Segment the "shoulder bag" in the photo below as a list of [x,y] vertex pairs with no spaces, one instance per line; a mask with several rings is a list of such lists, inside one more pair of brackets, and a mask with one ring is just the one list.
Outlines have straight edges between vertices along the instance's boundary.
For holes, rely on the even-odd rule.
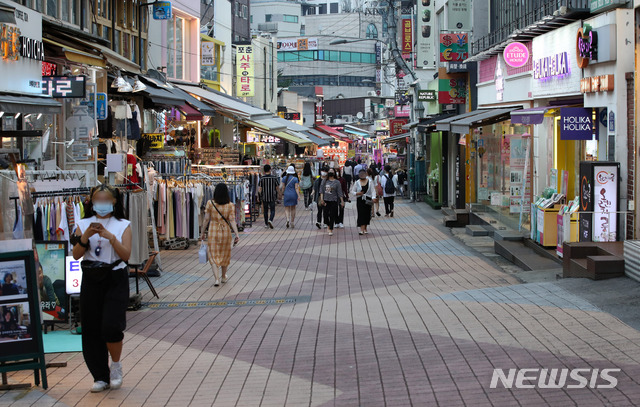
[[230,228],[232,233],[234,233],[233,227],[232,227],[230,223],[227,219],[227,218],[223,216],[221,212],[220,212],[215,204],[214,202],[213,204],[213,199],[211,202],[213,207],[215,208],[218,213],[227,224]]

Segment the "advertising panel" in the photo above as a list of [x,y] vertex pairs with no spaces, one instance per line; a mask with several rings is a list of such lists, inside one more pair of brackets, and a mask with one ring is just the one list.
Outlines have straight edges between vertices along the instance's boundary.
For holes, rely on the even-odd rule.
[[435,14],[435,0],[418,0],[417,4],[416,51],[416,66],[423,68],[436,68],[435,36],[435,28],[434,24]]
[[254,62],[253,47],[249,45],[247,46],[238,46],[236,50],[237,89],[237,97],[253,97],[255,92],[254,75]]
[[312,50],[318,50],[318,38],[284,38],[277,41],[277,51],[289,51]]
[[440,34],[440,62],[460,62],[464,61],[469,57],[468,50],[468,35],[463,33],[457,34]]
[[448,25],[448,30],[453,31],[472,31],[471,12],[472,8],[471,4],[471,0],[449,0],[447,3]]
[[594,134],[598,139],[598,133],[599,127],[596,119],[594,121],[592,109],[588,108],[581,108],[561,108],[560,111],[561,115],[560,122],[560,140],[592,140]]

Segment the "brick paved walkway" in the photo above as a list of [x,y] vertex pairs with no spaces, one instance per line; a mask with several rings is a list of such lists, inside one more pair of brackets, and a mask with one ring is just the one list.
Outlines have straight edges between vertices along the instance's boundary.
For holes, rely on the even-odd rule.
[[[162,252],[164,275],[154,281],[162,299],[152,298],[147,290],[144,297],[149,306],[129,314],[123,361],[125,376],[122,390],[90,394],[91,379],[80,354],[49,355],[52,361],[68,361],[68,367],[48,369],[50,388],[0,393],[0,405],[137,406],[331,406],[484,406],[599,405],[620,406],[640,404],[640,333],[555,283],[522,284],[452,237],[450,231],[440,226],[440,214],[421,204],[399,203],[396,217],[374,220],[370,236],[357,236],[354,211],[347,211],[347,228],[330,237],[311,226],[311,213],[300,211],[296,230],[284,230],[281,214],[274,230],[266,230],[259,224],[246,231],[238,248],[234,250],[229,282],[216,289],[210,269],[198,263],[196,250]],[[616,389],[567,388],[553,389],[490,389],[493,368],[621,368]],[[32,378],[26,371],[10,375],[11,382],[28,382]]]

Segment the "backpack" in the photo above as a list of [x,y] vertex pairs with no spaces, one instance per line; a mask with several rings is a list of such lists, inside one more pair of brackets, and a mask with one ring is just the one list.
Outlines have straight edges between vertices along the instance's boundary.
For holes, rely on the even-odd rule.
[[388,175],[386,175],[384,176],[388,179],[387,180],[385,184],[384,192],[388,195],[394,195],[396,192],[396,188],[394,183],[392,179],[390,179]]

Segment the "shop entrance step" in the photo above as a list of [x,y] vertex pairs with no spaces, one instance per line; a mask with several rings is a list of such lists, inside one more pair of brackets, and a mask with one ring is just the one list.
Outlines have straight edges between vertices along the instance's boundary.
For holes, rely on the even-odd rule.
[[501,241],[505,241],[522,242],[524,241],[524,237],[522,233],[512,230],[496,230],[493,234],[493,236],[496,241],[500,240]]
[[520,241],[500,240],[496,239],[494,242],[494,249],[496,254],[498,254],[525,270],[549,270],[558,268],[558,263],[540,255]]
[[442,207],[441,211],[443,215],[443,222],[446,227],[452,227],[459,228],[466,227],[470,222],[470,214],[468,210],[464,209],[455,209]]
[[577,242],[573,243],[564,243],[563,250],[564,255],[563,262],[563,278],[587,278],[595,280],[600,280],[624,276],[625,268],[625,261],[623,251],[623,242],[617,242],[605,243],[599,242]]
[[491,229],[481,225],[467,225],[466,228],[466,234],[473,236],[489,236],[493,234],[493,229],[489,230],[489,229]]

